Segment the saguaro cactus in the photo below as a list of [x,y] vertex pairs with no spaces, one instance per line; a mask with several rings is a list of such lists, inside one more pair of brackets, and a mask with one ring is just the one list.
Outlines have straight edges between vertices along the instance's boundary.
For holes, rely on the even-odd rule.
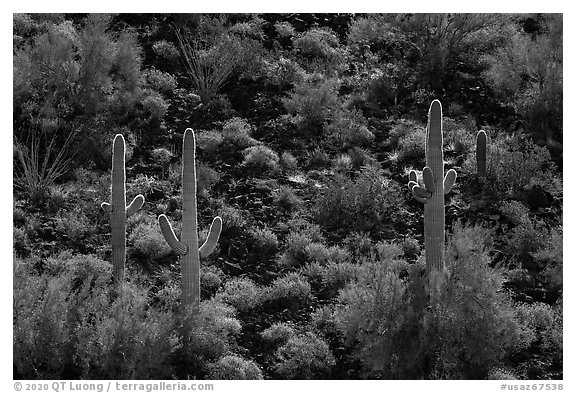
[[444,266],[445,226],[445,216],[444,195],[450,192],[456,180],[457,173],[452,169],[444,175],[442,120],[442,108],[439,100],[434,100],[429,108],[426,138],[426,166],[423,170],[423,186],[420,185],[415,171],[410,172],[408,185],[416,200],[424,203],[424,220],[425,254],[427,269],[443,270]]
[[126,177],[125,168],[125,142],[122,134],[117,134],[113,140],[112,174],[111,203],[103,202],[101,208],[110,213],[111,236],[112,246],[112,257],[114,278],[117,283],[124,282],[124,274],[126,254],[126,218],[140,209],[144,202],[144,197],[140,194],[136,196],[130,204],[126,207],[126,190],[125,181]]
[[476,151],[477,171],[479,179],[484,179],[486,175],[486,160],[487,138],[487,134],[482,130],[477,133],[476,144]]
[[210,228],[208,237],[203,245],[199,247],[197,223],[196,178],[195,155],[195,136],[192,129],[186,129],[183,142],[182,187],[183,208],[182,213],[182,229],[181,240],[178,240],[166,216],[162,214],[158,219],[162,234],[173,251],[179,255],[182,274],[182,306],[185,311],[192,305],[192,312],[196,313],[199,309],[200,297],[200,258],[210,255],[215,248],[222,228],[222,220],[218,216],[214,218]]

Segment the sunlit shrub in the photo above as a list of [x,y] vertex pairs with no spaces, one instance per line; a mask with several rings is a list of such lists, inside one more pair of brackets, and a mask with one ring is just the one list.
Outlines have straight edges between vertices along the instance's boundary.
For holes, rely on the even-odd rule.
[[129,234],[127,239],[131,246],[129,249],[129,253],[135,258],[145,261],[160,261],[171,253],[171,250],[161,233],[158,224],[152,221],[151,221],[138,224]]
[[338,101],[338,92],[339,84],[337,80],[326,79],[319,75],[314,74],[307,77],[303,82],[296,84],[292,92],[289,97],[283,100],[284,105],[289,113],[295,114],[299,116],[299,126],[302,131],[308,134],[312,134],[319,133],[332,112],[336,106]]
[[374,134],[368,129],[366,120],[359,111],[355,110],[350,111],[344,110],[342,111],[338,111],[332,121],[324,126],[324,133],[329,142],[334,146],[339,148],[357,146],[365,146],[374,140]]
[[222,134],[223,140],[233,144],[240,148],[245,148],[256,145],[257,141],[252,138],[250,134],[251,134],[252,127],[248,124],[246,120],[238,117],[235,117],[227,121],[226,121],[222,127]]
[[353,180],[343,176],[336,176],[328,187],[316,201],[313,207],[313,214],[316,221],[327,230],[334,231],[349,231],[366,232],[377,231],[380,226],[386,223],[390,223],[393,213],[400,209],[398,202],[402,200],[398,186],[382,176],[381,170],[371,167],[367,167],[362,170],[357,179]]
[[258,380],[263,379],[262,372],[259,366],[252,361],[244,359],[238,356],[228,354],[209,366],[208,379],[223,380]]
[[266,146],[258,145],[247,148],[243,153],[244,155],[244,160],[241,165],[249,169],[255,173],[260,174],[270,171],[274,172],[279,170],[279,158],[276,152]]
[[276,234],[266,227],[262,228],[256,228],[250,231],[252,237],[254,241],[255,252],[261,255],[270,255],[276,253],[279,245],[278,240]]
[[283,322],[277,322],[272,325],[266,329],[261,333],[262,339],[268,343],[272,346],[276,347],[284,344],[292,337],[296,334],[296,330],[291,324]]
[[308,332],[300,335],[290,337],[285,344],[280,347],[276,352],[276,356],[278,360],[275,370],[280,377],[288,379],[321,379],[330,377],[332,368],[335,364],[335,360],[326,342],[313,333]]
[[259,306],[261,302],[261,294],[262,290],[251,280],[247,278],[233,278],[225,283],[223,291],[219,292],[216,297],[218,299],[223,302],[232,306],[241,312],[247,312]]
[[304,277],[298,273],[288,273],[287,275],[276,279],[266,288],[263,294],[263,299],[265,300],[267,307],[275,309],[282,309],[286,308],[291,309],[297,309],[311,301],[313,295],[312,294],[310,285]]

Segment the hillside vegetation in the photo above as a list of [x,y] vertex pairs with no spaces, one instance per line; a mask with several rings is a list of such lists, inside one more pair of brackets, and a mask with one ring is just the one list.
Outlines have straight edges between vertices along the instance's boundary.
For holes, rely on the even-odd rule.
[[[563,198],[562,171],[562,14],[113,14],[13,14],[13,288],[13,371],[17,379],[562,379]],[[441,268],[431,268],[426,256],[425,222],[432,197],[426,170],[428,114],[434,99],[442,104],[443,170],[455,169],[457,180],[443,199],[445,239]],[[200,275],[189,282],[180,269],[191,253],[200,253]],[[478,172],[477,136],[480,129],[486,133],[486,172]],[[188,217],[197,218],[200,250],[189,245]],[[194,217],[186,174],[194,164],[196,179]],[[174,230],[174,242],[168,244],[169,231],[158,224],[160,214]],[[189,143],[195,138],[195,158],[183,144],[185,129]],[[127,200],[120,216],[114,201]],[[112,180],[115,174],[125,173],[124,180]]]

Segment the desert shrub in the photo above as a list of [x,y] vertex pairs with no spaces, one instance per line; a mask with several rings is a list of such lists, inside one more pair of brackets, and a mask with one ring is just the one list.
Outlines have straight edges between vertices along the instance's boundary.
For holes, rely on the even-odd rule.
[[280,164],[285,173],[290,174],[296,173],[298,170],[298,160],[290,152],[286,151],[281,154],[280,159]]
[[561,110],[563,101],[562,47],[563,43],[562,35],[563,23],[562,16],[558,14],[548,14],[544,19],[542,33],[534,36],[518,31],[514,31],[509,34],[504,45],[500,45],[493,53],[485,56],[488,67],[484,73],[484,77],[492,87],[496,95],[505,105],[513,108],[515,112],[525,120],[530,129],[539,133],[542,139],[548,142],[562,142],[562,121],[563,115]]
[[223,357],[216,362],[211,364],[208,368],[208,379],[223,380],[258,380],[263,379],[262,371],[258,365],[252,361],[244,359],[238,356],[232,355],[228,355]]
[[284,344],[292,337],[297,333],[293,325],[288,323],[282,322],[277,322],[272,325],[266,329],[261,333],[262,339],[271,345],[271,346],[276,347]]
[[311,243],[305,247],[305,251],[308,261],[316,262],[322,265],[326,265],[330,262],[338,263],[348,261],[350,260],[350,255],[348,251],[338,246],[332,246],[328,247],[320,243]]
[[281,89],[287,89],[292,88],[296,83],[301,83],[305,76],[305,70],[296,62],[281,55],[276,61],[268,61],[264,60],[264,74],[266,78],[266,82],[275,86],[277,86]]
[[[424,267],[419,263],[412,266],[392,257],[372,257],[363,262],[356,279],[348,284],[340,293],[334,315],[337,327],[345,336],[349,345],[355,348],[354,354],[363,364],[368,375],[389,378],[483,378],[495,367],[500,365],[505,356],[527,347],[531,340],[530,328],[522,327],[515,315],[514,307],[508,294],[502,291],[503,275],[490,267],[484,239],[477,242],[468,237],[473,233],[482,233],[486,230],[456,225],[446,255],[447,269],[442,272],[432,272],[428,279],[423,275]],[[390,250],[389,255],[398,255],[401,250]]]
[[374,134],[367,128],[367,121],[359,111],[355,110],[343,110],[337,112],[331,122],[325,125],[324,130],[324,134],[330,144],[338,148],[343,148],[355,146],[365,146],[374,140]]
[[401,136],[398,141],[399,156],[398,159],[403,162],[420,162],[425,156],[425,150],[426,130],[423,128],[415,128],[413,131]]
[[213,266],[206,266],[201,269],[200,275],[201,289],[204,296],[209,297],[215,294],[217,290],[221,287],[222,283],[223,272],[219,269]]
[[127,241],[132,246],[128,248],[130,255],[135,258],[142,261],[153,261],[160,262],[170,254],[171,250],[161,233],[160,229],[157,223],[153,221],[147,221],[136,225],[132,231],[128,234]]
[[196,141],[198,148],[208,153],[212,153],[216,152],[218,148],[223,141],[224,138],[221,132],[212,130],[213,131],[209,131],[201,130],[195,134],[196,138]]
[[252,172],[256,174],[262,174],[268,172],[276,172],[279,168],[279,158],[276,152],[266,146],[258,145],[247,148],[243,152],[244,156],[244,160],[241,165],[247,168]]
[[222,129],[222,134],[223,140],[236,146],[240,148],[247,148],[256,145],[257,141],[251,137],[252,127],[248,124],[246,120],[238,117],[235,117],[228,120],[223,124]]
[[207,198],[208,196],[208,192],[213,185],[217,183],[220,179],[220,173],[208,165],[202,162],[197,162],[196,170],[197,182],[197,191],[198,195]]
[[262,296],[266,304],[267,308],[274,309],[297,309],[311,301],[313,296],[312,294],[310,285],[304,277],[298,273],[289,273],[286,275],[276,279],[267,287],[266,287]]
[[[556,187],[554,185],[554,176],[552,172],[555,166],[551,160],[550,153],[547,148],[538,146],[524,136],[499,136],[490,139],[487,148],[486,178],[485,187],[495,193],[503,199],[515,196],[535,185],[540,185],[553,191]],[[476,157],[472,153],[463,165],[462,170],[467,173],[476,174]]]
[[533,258],[532,254],[544,248],[548,232],[542,222],[527,220],[509,230],[505,239],[505,250],[508,262],[514,266],[527,268],[534,270],[535,266],[532,265]]
[[294,50],[305,59],[305,65],[308,70],[331,73],[335,72],[341,68],[341,64],[344,59],[344,53],[340,48],[338,37],[333,31],[327,28],[312,28],[296,36],[293,40]]
[[501,202],[500,210],[507,219],[511,224],[516,226],[530,223],[529,210],[526,206],[519,201],[513,200]]
[[283,103],[289,113],[294,114],[298,116],[298,126],[304,133],[313,135],[320,133],[324,124],[328,119],[332,111],[335,109],[338,102],[338,91],[339,85],[337,80],[326,79],[320,75],[317,74],[307,75],[302,82],[296,84],[293,90],[288,98],[283,99]]
[[373,248],[373,244],[372,240],[369,235],[369,234],[361,232],[353,232],[343,240],[343,243],[352,254],[352,256],[356,257],[370,253]]
[[346,174],[352,170],[352,158],[347,154],[340,154],[334,159],[333,163],[332,168],[335,173],[342,174]]
[[400,209],[398,202],[402,200],[398,186],[382,176],[381,171],[373,167],[364,167],[354,181],[346,177],[337,175],[327,188],[316,201],[312,209],[315,220],[327,230],[339,232],[366,232],[371,233],[378,232],[383,224],[391,222],[393,213]]
[[279,258],[279,264],[286,267],[294,267],[303,264],[308,259],[307,247],[314,243],[311,235],[305,232],[295,231],[290,231],[285,239],[285,250]]
[[475,138],[476,137],[475,133],[468,131],[464,125],[448,117],[443,117],[443,131],[444,145],[449,150],[457,154],[462,155],[474,150],[476,141]]
[[237,277],[239,278],[234,278],[226,282],[222,291],[217,294],[216,298],[223,302],[232,306],[241,312],[247,312],[258,307],[262,300],[261,294],[262,290],[251,280],[247,278]]
[[369,166],[376,167],[379,165],[377,160],[375,157],[368,149],[360,147],[354,147],[349,149],[347,153],[350,157],[352,161],[352,165],[355,170],[360,170],[365,167]]
[[296,32],[294,28],[289,22],[283,21],[279,21],[274,24],[274,27],[276,31],[280,37],[287,37],[294,36]]
[[562,308],[557,306],[550,306],[543,303],[536,302],[531,304],[523,304],[518,306],[517,310],[517,314],[521,323],[532,331],[534,335],[534,340],[531,345],[537,346],[542,352],[554,356],[560,365],[562,358],[563,329],[562,324]]
[[304,267],[302,271],[303,275],[307,276],[312,285],[313,289],[318,293],[318,297],[322,299],[332,299],[338,295],[338,291],[355,278],[358,273],[359,268],[356,264],[349,262],[329,262],[323,266],[317,262],[311,262]]
[[330,167],[331,163],[330,157],[325,151],[320,148],[315,148],[308,154],[307,161],[307,166],[311,169],[321,169]]
[[226,224],[223,228],[223,230],[230,231],[242,231],[246,228],[247,224],[247,220],[244,215],[242,211],[238,208],[223,203],[221,207],[218,210],[218,214]]
[[159,92],[164,93],[170,92],[177,88],[177,82],[176,78],[172,75],[168,73],[152,68],[147,70],[144,74],[146,78],[149,85],[155,90]]
[[59,144],[64,142],[67,134],[74,130],[79,130],[70,150],[80,153],[74,156],[75,163],[95,162],[100,168],[107,164],[104,155],[108,141],[106,136],[112,130],[124,127],[151,128],[157,129],[160,123],[146,116],[151,113],[159,120],[162,116],[166,104],[158,92],[150,88],[142,71],[141,49],[134,32],[126,30],[114,33],[111,28],[111,16],[103,14],[90,14],[77,24],[56,19],[45,24],[46,28],[38,31],[31,39],[29,44],[14,49],[14,106],[20,109],[15,112],[15,137],[23,142],[27,130],[37,126],[56,135]]
[[287,186],[280,186],[274,193],[274,200],[277,205],[286,211],[290,211],[295,209],[301,205],[302,203],[301,199],[296,195],[291,187]]
[[288,338],[287,342],[278,349],[275,354],[278,360],[274,370],[280,377],[288,379],[318,379],[329,378],[331,374],[332,368],[335,364],[335,360],[326,342],[313,333],[309,332]]
[[260,255],[270,255],[275,254],[279,246],[278,239],[275,233],[265,226],[264,228],[256,228],[250,231],[250,233],[254,241],[254,251]]
[[84,215],[83,212],[78,209],[74,209],[72,210],[64,210],[59,212],[54,219],[55,229],[62,234],[68,239],[74,243],[78,243],[92,235],[96,232],[95,223],[90,222],[89,218]]
[[532,256],[540,266],[545,266],[543,273],[544,278],[544,282],[552,288],[558,290],[562,290],[563,286],[563,229],[560,227],[550,229],[549,235],[545,237],[544,241],[545,243],[542,248],[532,254]]
[[172,42],[169,42],[165,40],[158,40],[152,45],[152,49],[156,55],[160,56],[170,61],[175,61],[179,59],[179,54],[177,49]]
[[401,247],[405,257],[410,260],[416,259],[420,254],[421,252],[420,246],[417,240],[412,238],[405,238],[400,244]]

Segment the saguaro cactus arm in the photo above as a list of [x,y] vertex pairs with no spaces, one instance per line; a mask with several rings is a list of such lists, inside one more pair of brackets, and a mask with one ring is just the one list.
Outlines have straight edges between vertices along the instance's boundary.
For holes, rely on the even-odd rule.
[[214,250],[216,246],[221,232],[222,226],[222,219],[218,216],[214,218],[212,223],[210,227],[208,236],[203,245],[199,248],[200,257],[206,257],[210,255]]
[[455,183],[457,177],[457,173],[454,169],[450,169],[446,174],[444,178],[444,193],[445,195],[449,193]]
[[138,194],[126,208],[126,213],[127,217],[131,216],[139,210],[140,210],[144,203],[144,196],[140,194]]
[[163,213],[158,217],[160,228],[161,228],[161,232],[166,241],[172,250],[179,255],[185,255],[188,251],[188,247],[178,240],[168,219]]

